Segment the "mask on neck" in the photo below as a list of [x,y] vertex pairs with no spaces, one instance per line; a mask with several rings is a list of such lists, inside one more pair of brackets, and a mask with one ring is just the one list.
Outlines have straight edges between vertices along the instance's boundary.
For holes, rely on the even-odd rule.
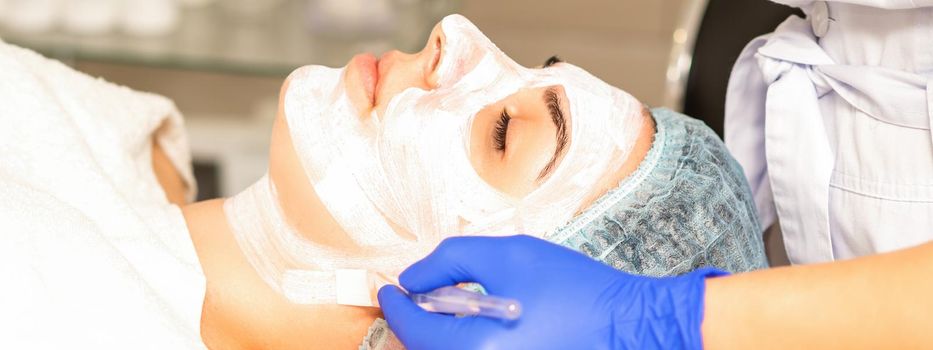
[[[330,303],[372,305],[373,293],[382,284],[391,282],[404,267],[427,254],[445,237],[461,235],[507,235],[519,233],[542,236],[570,220],[593,195],[598,182],[607,174],[622,167],[642,127],[642,105],[630,95],[603,82],[574,65],[562,64],[545,69],[527,69],[513,62],[463,16],[451,15],[440,22],[447,40],[438,67],[438,87],[430,91],[412,87],[394,96],[383,114],[360,118],[345,92],[342,77],[345,70],[314,66],[301,68],[293,74],[284,99],[284,110],[294,147],[310,183],[324,205],[362,253],[350,255],[302,238],[283,218],[275,194],[276,188],[266,177],[225,204],[226,214],[248,259],[270,285],[296,303]],[[568,98],[570,141],[567,151],[553,173],[531,192],[519,199],[494,189],[477,174],[469,159],[470,128],[478,111],[522,89],[561,85]]]

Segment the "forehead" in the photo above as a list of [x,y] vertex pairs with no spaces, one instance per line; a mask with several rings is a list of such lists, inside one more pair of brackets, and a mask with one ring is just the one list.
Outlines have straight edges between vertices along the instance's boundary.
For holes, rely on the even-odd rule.
[[610,87],[606,83],[577,66],[565,62],[546,69],[530,69],[519,65],[500,49],[478,28],[470,21],[461,15],[453,14],[443,18],[439,24],[445,36],[449,47],[444,50],[458,56],[448,60],[454,65],[471,70],[487,55],[492,54],[498,58],[501,63],[521,71],[521,67],[532,75],[540,75],[547,76],[551,73],[556,73],[569,79],[571,83],[585,83]]

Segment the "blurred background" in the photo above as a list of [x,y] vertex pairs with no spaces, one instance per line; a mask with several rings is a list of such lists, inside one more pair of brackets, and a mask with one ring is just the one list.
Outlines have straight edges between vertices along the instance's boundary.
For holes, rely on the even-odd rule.
[[[280,84],[293,69],[310,63],[341,67],[356,52],[381,52],[395,48],[408,52],[419,51],[435,23],[449,13],[461,13],[471,20],[506,53],[525,66],[537,66],[554,54],[629,92],[650,106],[667,106],[681,111],[691,103],[687,79],[699,71],[712,75],[719,81],[713,88],[692,88],[701,91],[724,91],[729,68],[743,45],[751,38],[772,28],[788,14],[781,12],[766,21],[750,13],[758,7],[777,8],[765,0],[508,0],[0,0],[0,38],[7,42],[32,49],[70,65],[83,72],[137,89],[162,94],[174,100],[186,118],[202,199],[235,194],[265,173],[269,132],[275,112]],[[691,62],[695,61],[693,44],[698,36],[718,46],[709,47],[716,61],[691,72]],[[695,117],[712,116],[707,122],[721,133],[721,96],[694,99],[715,107],[712,112],[693,111]],[[756,27],[746,33],[736,29],[744,26]]]

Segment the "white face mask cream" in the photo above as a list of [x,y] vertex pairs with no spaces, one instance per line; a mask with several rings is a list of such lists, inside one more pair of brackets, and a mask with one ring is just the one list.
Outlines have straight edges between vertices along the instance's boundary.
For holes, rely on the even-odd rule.
[[[404,267],[427,254],[445,237],[463,235],[507,235],[519,233],[542,236],[570,220],[591,197],[601,178],[621,167],[631,150],[643,121],[641,104],[630,95],[603,82],[575,66],[563,64],[545,69],[527,69],[513,62],[463,16],[451,15],[440,22],[446,41],[438,68],[438,87],[428,91],[412,87],[394,96],[383,114],[360,119],[343,88],[343,70],[316,66],[301,68],[293,74],[284,99],[284,113],[295,148],[308,179],[324,205],[350,238],[361,248],[359,253],[348,254],[303,238],[285,221],[275,195],[276,187],[266,177],[225,204],[226,214],[244,253],[266,282],[296,303],[330,303],[370,305],[375,288],[392,281]],[[519,199],[501,193],[480,178],[469,160],[470,128],[478,111],[524,88],[563,86],[569,106],[570,143],[560,163],[538,188]]]

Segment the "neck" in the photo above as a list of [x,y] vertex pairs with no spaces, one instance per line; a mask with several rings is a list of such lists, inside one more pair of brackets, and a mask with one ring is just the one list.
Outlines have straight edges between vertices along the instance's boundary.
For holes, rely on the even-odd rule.
[[[202,309],[201,326],[202,339],[209,348],[261,348],[265,347],[300,348],[313,344],[325,348],[351,348],[359,345],[372,321],[379,315],[378,309],[349,307],[336,305],[300,305],[292,303],[266,283],[246,257],[234,233],[224,209],[224,198],[191,204],[182,208],[189,231],[207,280],[207,291]],[[252,215],[269,215],[268,209],[256,208]],[[268,233],[264,231],[255,233],[262,236]],[[248,190],[238,196],[247,194]]]

